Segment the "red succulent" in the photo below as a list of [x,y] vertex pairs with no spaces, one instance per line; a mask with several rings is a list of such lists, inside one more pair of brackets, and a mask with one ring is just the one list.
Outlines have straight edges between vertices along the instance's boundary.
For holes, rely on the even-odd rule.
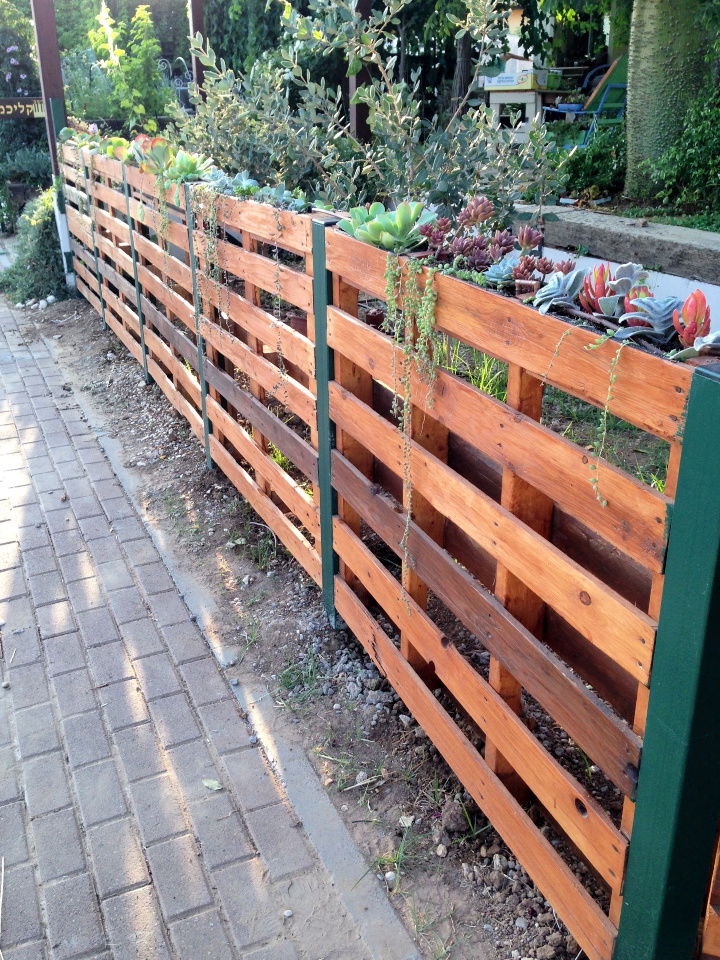
[[702,292],[698,289],[688,296],[680,310],[675,310],[673,314],[673,322],[681,343],[685,347],[692,346],[696,338],[706,336],[710,329],[710,309]]
[[517,265],[513,268],[512,275],[515,280],[530,280],[536,268],[538,260],[532,256],[525,255],[521,257]]
[[537,259],[537,260],[535,269],[544,277],[549,274],[555,272],[557,269],[557,265],[553,263],[553,261],[545,257]]
[[542,231],[529,225],[525,225],[518,232],[517,239],[522,253],[526,254],[541,244],[543,239],[543,235]]
[[589,312],[601,312],[599,299],[611,294],[611,290],[608,285],[613,278],[610,263],[604,263],[596,266],[584,277],[582,290],[579,295],[580,304]]
[[576,269],[577,263],[571,259],[560,261],[554,264],[554,272],[559,272],[566,275]]
[[469,199],[466,205],[458,214],[458,219],[460,226],[466,229],[474,227],[486,222],[494,216],[495,211],[494,204],[486,197],[476,195]]

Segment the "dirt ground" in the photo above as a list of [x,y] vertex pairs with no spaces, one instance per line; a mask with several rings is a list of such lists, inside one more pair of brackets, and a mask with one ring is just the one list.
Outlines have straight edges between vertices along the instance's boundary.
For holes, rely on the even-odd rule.
[[[84,394],[82,399],[121,445],[124,464],[137,480],[142,509],[166,533],[177,561],[205,585],[221,610],[223,639],[235,649],[234,671],[251,669],[266,682],[287,723],[287,736],[300,740],[380,883],[385,885],[427,960],[526,960],[578,960],[583,954],[561,923],[353,638],[328,626],[316,586],[276,543],[274,536],[219,472],[207,472],[201,447],[156,386],[144,384],[141,369],[83,300],[71,300],[40,311],[23,311],[28,325],[52,342],[67,379],[67,392]],[[592,889],[594,880],[582,878]]]

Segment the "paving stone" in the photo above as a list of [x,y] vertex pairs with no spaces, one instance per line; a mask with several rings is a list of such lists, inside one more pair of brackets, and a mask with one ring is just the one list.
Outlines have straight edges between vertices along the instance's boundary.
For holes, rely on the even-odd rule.
[[80,628],[80,632],[87,647],[96,646],[119,639],[119,633],[110,612],[104,608],[99,608],[78,613],[77,617]]
[[61,507],[63,508],[53,510],[46,513],[46,523],[51,534],[56,534],[75,529],[77,526],[77,522],[73,513],[69,507]]
[[74,581],[81,580],[95,575],[95,566],[92,557],[86,550],[81,553],[72,554],[59,558],[60,568],[67,585]]
[[167,644],[176,663],[180,664],[190,660],[205,656],[208,652],[207,644],[197,627],[190,620],[186,620],[181,623],[164,627],[161,632]]
[[124,560],[120,559],[98,565],[98,572],[104,587],[107,591],[111,591],[132,586],[133,584],[133,578]]
[[260,751],[256,748],[250,748],[223,757],[224,764],[233,787],[240,802],[242,810],[246,812],[285,799],[284,794],[274,778]]
[[92,765],[75,770],[73,774],[82,818],[86,829],[94,825],[123,816],[129,811],[127,806],[114,760],[108,759]]
[[38,906],[34,871],[32,865],[21,865],[6,871],[4,887],[2,936],[3,950],[9,946],[31,940],[40,940],[44,935]]
[[187,832],[187,825],[169,775],[164,774],[157,777],[132,783],[130,789],[142,839],[145,846]]
[[19,782],[20,764],[16,755],[14,745],[8,745],[0,748],[0,804],[20,798],[23,794]]
[[64,508],[67,498],[63,484],[59,482],[56,488],[49,490],[40,491],[37,498],[43,509],[49,513]]
[[169,747],[199,738],[202,734],[192,711],[186,693],[181,692],[154,700],[148,705],[161,743],[165,747]]
[[240,714],[240,709],[234,697],[198,707],[198,713],[207,732],[208,738],[220,754],[233,751],[250,744],[250,734],[247,724]]
[[[56,422],[57,426],[61,428],[58,432],[58,436],[62,437],[65,436],[65,445],[57,446],[53,449],[52,454],[53,460],[57,463],[69,462],[75,459],[75,451],[73,446],[68,442],[68,438],[62,424],[62,422],[59,418]],[[46,430],[50,429],[48,424]]]
[[87,544],[97,565],[104,563],[118,560],[122,558],[121,550],[116,535],[112,535],[92,540]]
[[49,940],[53,950],[53,957],[59,960],[103,949],[106,945],[92,880],[87,873],[63,879],[44,887],[43,893],[47,911]]
[[141,539],[131,540],[125,543],[123,548],[130,563],[134,566],[150,563],[159,560],[159,555],[152,541],[149,537],[146,536]]
[[44,522],[44,515],[39,505],[35,503],[26,503],[15,508],[13,520],[19,529],[20,528],[31,525],[35,526]]
[[85,539],[92,550],[92,541],[109,538],[113,535],[110,525],[103,515],[94,515],[89,517],[79,520],[79,526]]
[[47,671],[50,677],[63,673],[77,670],[85,666],[85,655],[78,633],[70,633],[62,636],[52,638],[44,642]]
[[92,481],[96,482],[103,479],[111,479],[114,475],[112,469],[107,462],[105,460],[95,463],[90,463],[85,466],[85,471],[87,475]]
[[245,820],[256,847],[268,869],[271,880],[275,882],[288,875],[311,867],[313,862],[312,857],[303,837],[302,824],[289,804],[283,803],[246,813]]
[[47,528],[45,524],[20,528],[17,535],[18,542],[23,552],[40,547],[48,546],[50,543],[50,536]]
[[[114,960],[170,960],[170,955],[165,941],[157,903],[151,886],[145,886],[102,901],[101,907],[113,954]],[[221,956],[215,960],[224,960]]]
[[99,699],[105,713],[109,727],[113,732],[149,720],[149,713],[137,679],[131,678],[98,690]]
[[59,464],[58,464],[56,468],[58,475],[62,480],[66,480],[74,478],[82,478],[85,474],[85,470],[82,464],[76,459]]
[[96,609],[105,605],[105,600],[101,590],[100,585],[96,577],[91,577],[84,579],[76,580],[69,584],[67,588],[68,596],[72,607],[76,614],[91,609]]
[[211,654],[207,654],[204,658],[183,664],[178,668],[187,686],[193,701],[197,707],[205,704],[228,698],[230,694],[229,688],[220,672],[217,662]]
[[10,722],[12,710],[12,698],[10,689],[5,689],[0,692],[0,744],[14,744],[14,739]]
[[88,664],[97,687],[103,687],[123,680],[136,678],[133,669],[122,642],[118,640],[110,643],[89,648],[87,652]]
[[45,671],[42,663],[31,663],[20,667],[12,671],[12,688],[13,705],[16,710],[42,703],[49,700],[49,692],[45,675]]
[[[279,934],[281,927],[278,906],[269,896],[269,891],[263,879],[263,872],[259,858],[235,864],[214,872],[213,876],[226,916],[228,916],[235,941],[241,947],[268,940]],[[247,897],[247,890],[253,890],[253,897]]]
[[116,620],[119,625],[135,620],[147,617],[147,609],[138,588],[134,586],[113,591],[108,594],[108,599]]
[[169,654],[165,653],[159,653],[133,661],[137,676],[146,698],[149,701],[181,690],[182,688]]
[[85,542],[78,528],[56,532],[52,538],[56,553],[60,557],[71,554],[82,553],[85,549]]
[[52,571],[56,569],[56,562],[54,553],[51,546],[47,546],[25,551],[23,555],[23,561],[25,566],[25,570],[28,576],[32,576]]
[[23,763],[23,774],[25,782],[25,797],[29,818],[33,818],[69,806],[71,801],[64,761],[59,751],[45,756],[32,759]]
[[146,617],[121,625],[120,632],[132,660],[164,651],[165,646],[157,629],[151,620]]
[[47,955],[45,941],[38,941],[31,943],[27,943],[11,949],[5,948],[3,954],[6,960],[47,960]]
[[[70,503],[72,511],[78,521],[83,521],[87,519],[99,516],[101,511],[100,504],[96,496],[92,495],[71,497]],[[80,524],[82,530],[82,524]]]
[[134,512],[133,508],[125,496],[119,496],[111,499],[104,499],[102,503],[102,507],[110,522],[124,518],[129,518],[133,516]]
[[99,896],[103,899],[131,888],[149,882],[149,877],[143,852],[130,819],[105,823],[94,827],[87,834]]
[[136,567],[136,574],[141,586],[148,596],[175,589],[175,585],[168,572],[163,562],[159,561],[158,562],[146,564]]
[[23,760],[58,749],[60,744],[50,703],[45,703],[16,711],[15,718],[17,737],[20,750]]
[[24,802],[14,802],[0,806],[0,850],[5,860],[6,867],[10,867],[28,861],[28,847],[26,836],[24,809]]
[[32,823],[32,830],[39,876],[43,883],[79,872],[86,869],[84,853],[75,815],[70,808],[41,817],[35,818]]
[[224,926],[217,910],[211,910],[177,921],[170,925],[170,935],[179,960],[219,960],[232,957],[232,950]]
[[[66,589],[59,572],[53,570],[45,573],[29,577],[29,585],[31,594],[36,607],[47,604],[66,599],[67,595]],[[41,615],[38,615],[39,620]]]
[[165,627],[181,623],[189,619],[190,615],[186,605],[176,589],[148,596],[148,601],[151,611],[159,627]]
[[109,756],[110,749],[99,710],[96,710],[66,718],[63,722],[66,748],[70,765],[74,769],[105,758]]
[[167,922],[188,912],[211,904],[212,900],[200,863],[193,839],[188,836],[170,840],[154,845],[146,851],[156,891],[164,918]]
[[[119,482],[114,478],[109,480],[99,480],[94,485],[96,495],[103,500],[112,500],[118,497],[124,496],[124,492]],[[96,451],[92,451],[92,455],[95,455]],[[90,460],[88,462],[100,462]],[[81,459],[85,459],[83,456]]]
[[205,795],[187,806],[195,836],[200,845],[205,864],[211,870],[254,855],[255,850],[239,815],[234,809],[229,795],[226,791],[218,792],[205,790]]
[[21,559],[20,547],[17,542],[12,544],[0,545],[0,570],[6,570],[20,565]]
[[69,479],[64,484],[65,491],[72,498],[92,497],[93,492],[93,486],[86,477]]
[[279,942],[252,952],[248,954],[243,954],[243,960],[298,960],[298,955],[295,946],[288,940],[283,942]]
[[151,776],[164,772],[166,763],[158,744],[152,724],[149,723],[131,727],[115,733],[115,741],[128,779],[132,781]]
[[27,589],[22,567],[18,566],[4,571],[0,572],[0,601],[12,599],[26,595]]
[[64,717],[86,712],[96,708],[96,703],[92,680],[86,667],[54,677],[52,683],[55,693],[55,699],[60,715]]
[[207,747],[203,741],[192,741],[192,742],[171,748],[166,751],[168,767],[174,774],[179,784],[182,795],[187,802],[204,797],[208,792],[202,781],[206,779],[222,780],[220,774],[214,763]]
[[51,603],[37,610],[37,619],[41,637],[45,639],[72,631],[75,627],[72,611],[70,605],[66,600],[61,602]]

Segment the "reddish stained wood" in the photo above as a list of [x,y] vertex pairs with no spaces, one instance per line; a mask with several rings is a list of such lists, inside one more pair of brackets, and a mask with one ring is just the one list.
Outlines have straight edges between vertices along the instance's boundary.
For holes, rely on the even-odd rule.
[[[436,325],[440,331],[499,359],[524,367],[529,373],[558,387],[569,394],[603,408],[607,401],[613,362],[619,345],[611,342],[592,350],[599,337],[557,318],[541,314],[533,308],[449,276],[437,275]],[[610,411],[619,417],[666,440],[672,440],[681,433],[692,372],[691,368],[633,348],[625,348],[622,352],[610,403]],[[349,282],[381,299],[385,299],[384,273],[387,254],[332,228],[327,231],[327,268],[340,274]]]
[[492,773],[474,747],[451,719],[429,689],[420,679],[345,582],[338,576],[335,580],[336,605],[339,612],[379,668],[385,675],[469,792],[545,895],[556,907],[565,924],[587,953],[589,960],[610,960],[616,930],[514,798]]
[[284,265],[220,239],[217,243],[217,260],[220,268],[290,303],[307,313],[312,310],[312,280],[304,273],[297,272]]
[[[570,735],[617,786],[626,794],[634,793],[640,754],[640,740],[624,722],[613,712],[544,644],[532,635],[507,612],[503,606],[442,548],[411,522],[408,532],[408,545],[420,575],[438,597],[491,654],[499,659],[556,722]],[[334,487],[364,519],[367,524],[400,557],[405,526],[404,518],[370,481],[335,451],[332,462]]]
[[[628,602],[448,467],[410,440],[410,461],[414,485],[445,516],[465,529],[481,547],[493,555],[545,602],[576,627],[592,643],[602,649],[642,683],[648,680],[656,622]],[[401,474],[403,461],[402,438],[398,430],[335,383],[330,384],[330,414],[339,426],[361,437],[376,457],[386,463],[394,472]]]

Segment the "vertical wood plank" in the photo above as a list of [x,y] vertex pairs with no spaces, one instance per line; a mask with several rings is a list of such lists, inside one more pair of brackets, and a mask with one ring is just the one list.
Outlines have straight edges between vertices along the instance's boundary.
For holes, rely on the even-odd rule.
[[[550,537],[554,502],[523,480],[506,467],[502,476],[501,499],[502,505],[543,536]],[[498,564],[496,572],[495,594],[508,611],[536,636],[542,638],[544,603],[502,565]],[[539,421],[542,414],[543,382],[527,373],[523,368],[515,364],[510,364],[508,370],[507,404],[527,416]],[[518,715],[522,712],[521,687],[513,675],[495,658],[490,659],[489,683]],[[500,751],[498,744],[488,741],[485,747],[485,759],[490,767],[514,794],[520,795],[526,791],[523,782]]]
[[[261,289],[245,280],[244,289],[244,298],[257,306],[261,306]],[[257,239],[243,229],[242,234],[242,244],[244,249],[257,254],[259,245]],[[252,395],[262,403],[266,405],[266,392],[257,382],[249,379],[249,388]],[[255,443],[262,452],[268,455],[268,440],[254,426],[252,432]],[[261,341],[246,333],[243,338],[251,349],[259,355],[263,355],[263,345]],[[255,479],[262,492],[268,495],[272,492],[266,479],[255,470]]]

